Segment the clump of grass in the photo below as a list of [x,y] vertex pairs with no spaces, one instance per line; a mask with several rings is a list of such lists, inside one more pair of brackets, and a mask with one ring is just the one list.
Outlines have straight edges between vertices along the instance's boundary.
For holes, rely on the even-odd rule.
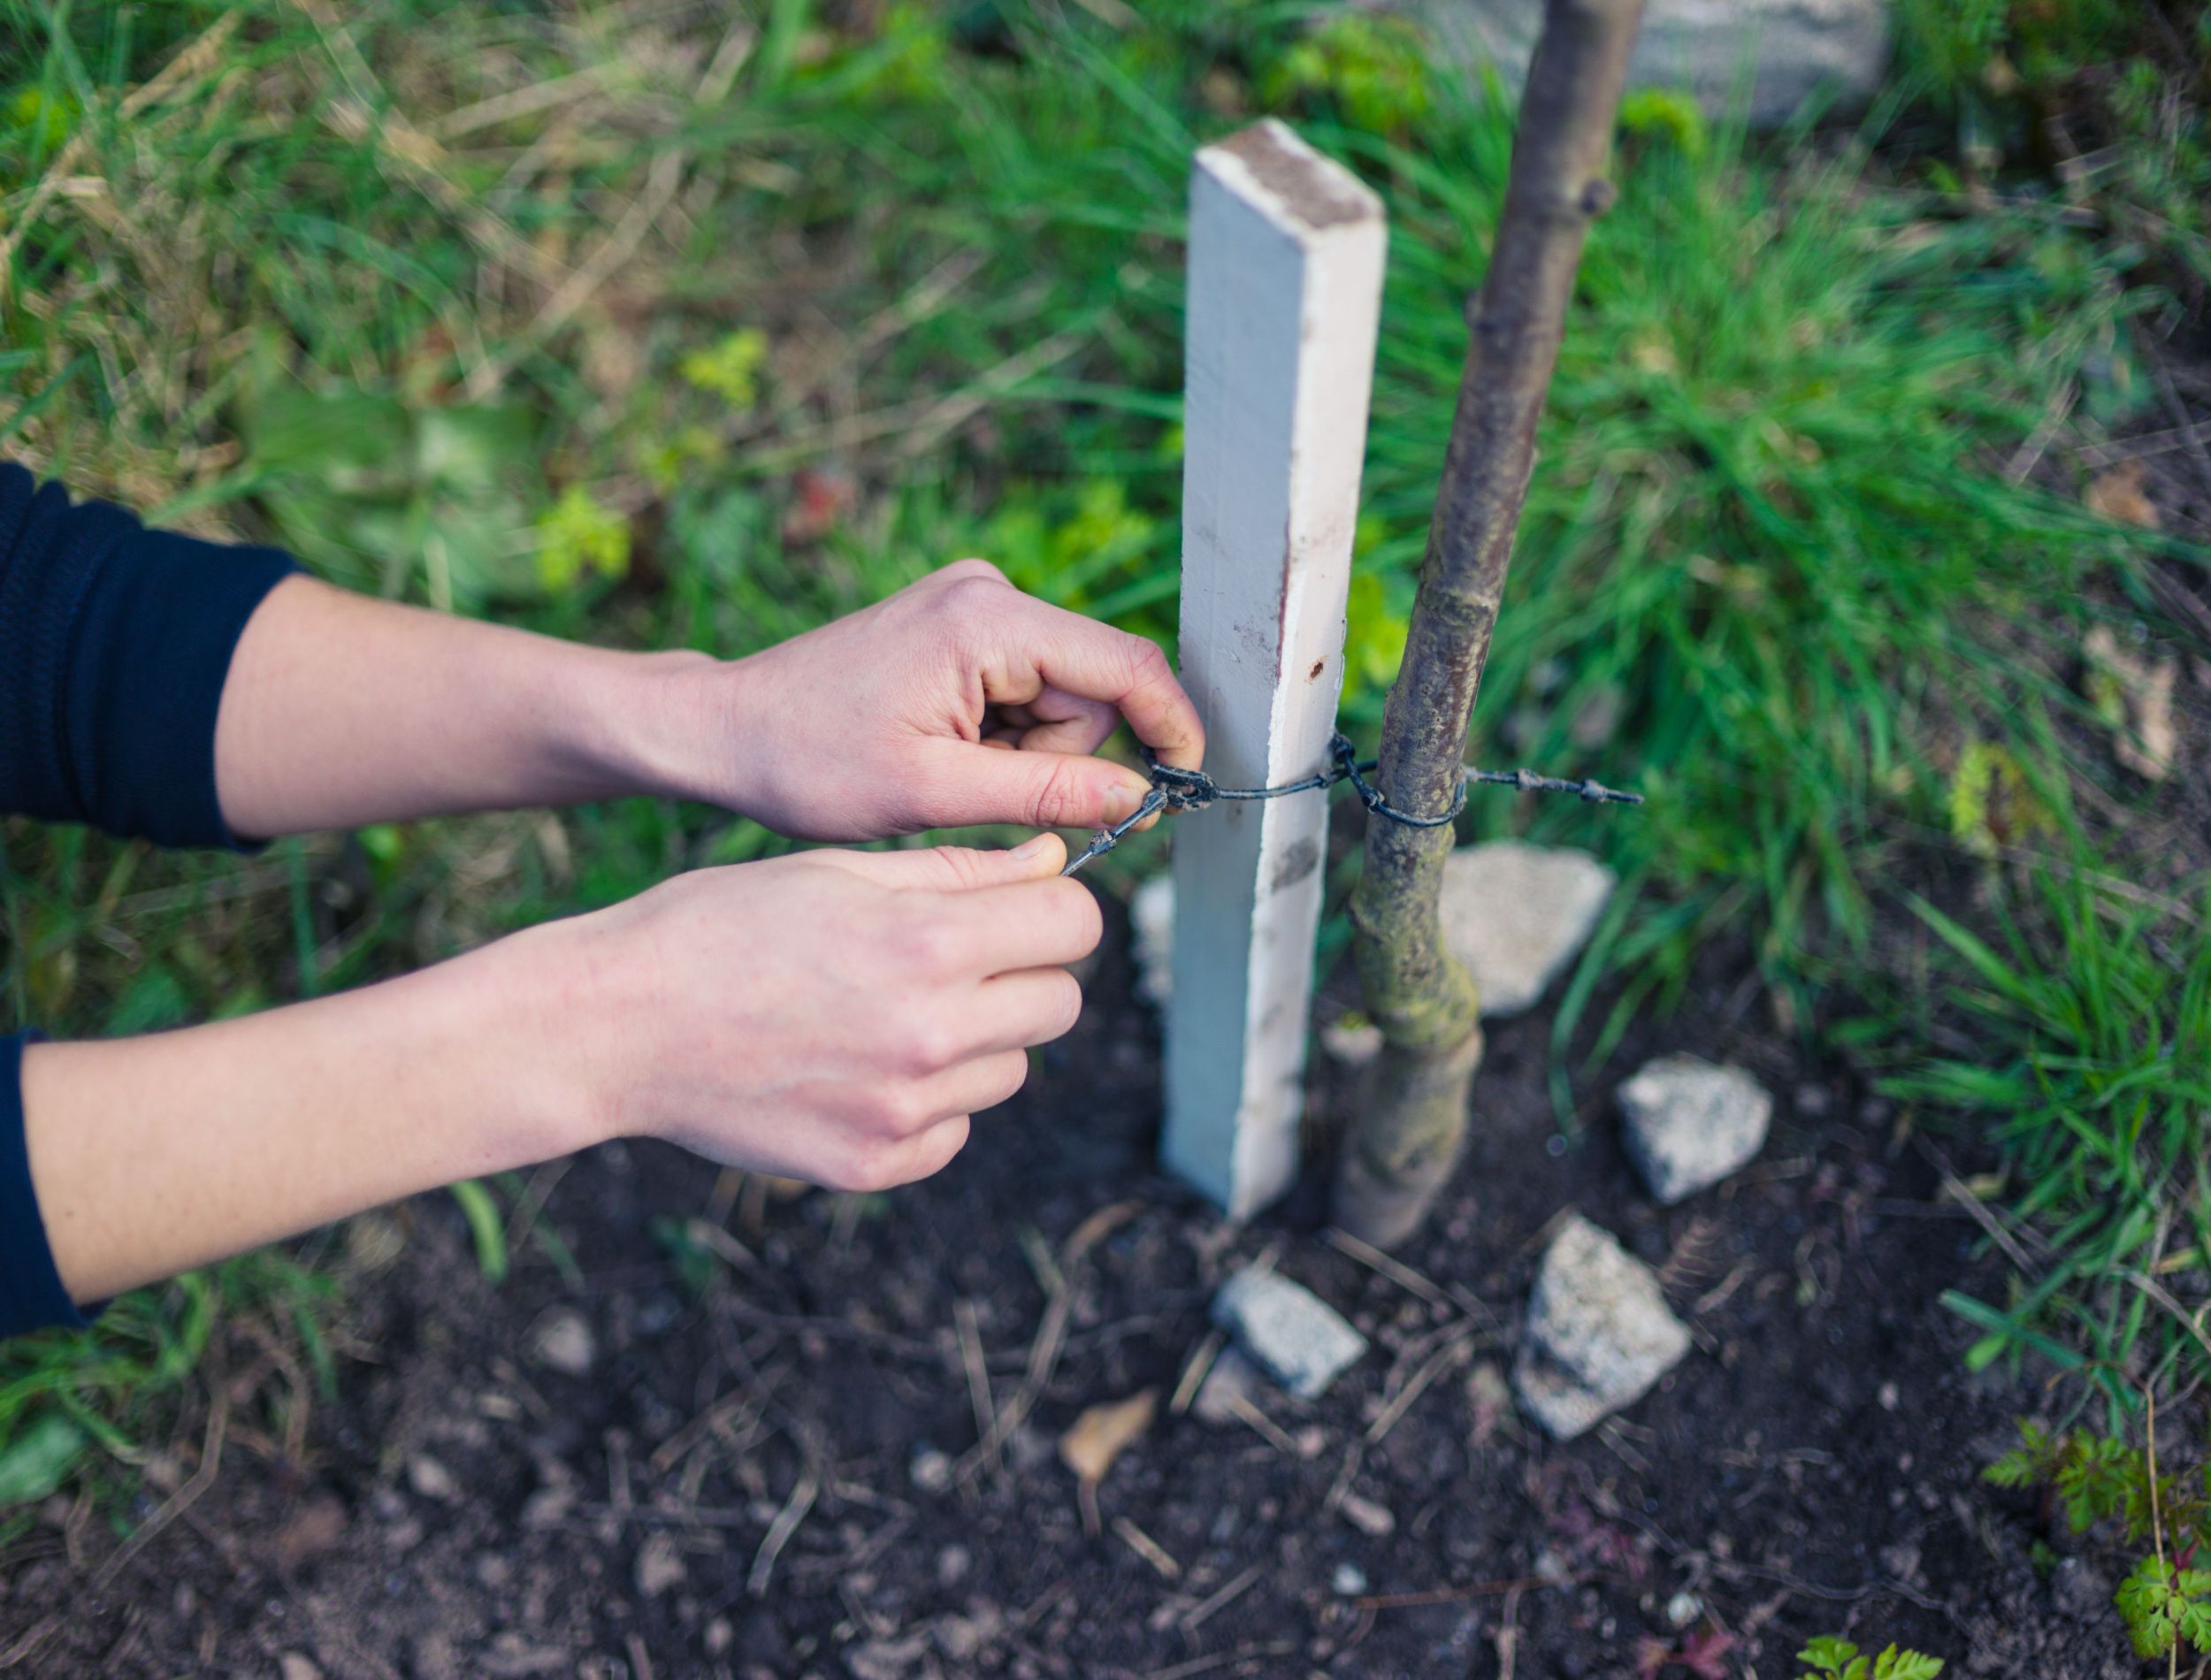
[[272,1440],[299,1443],[313,1404],[335,1396],[333,1279],[271,1251],[240,1258],[117,1302],[93,1331],[54,1332],[0,1344],[0,1546],[15,1537],[32,1518],[25,1509],[73,1481],[88,1478],[116,1496],[126,1493],[152,1454],[167,1448],[176,1419],[194,1395],[202,1363],[218,1342],[263,1360],[240,1414],[267,1424]]
[[[2135,1408],[2141,1385],[2163,1382],[2179,1361],[2202,1362],[2196,1312],[2205,1304],[2211,1245],[2211,1187],[2203,1172],[2211,1135],[2211,950],[2198,907],[2119,897],[2127,883],[2113,874],[2078,867],[2062,874],[2045,869],[2013,884],[1992,877],[1978,931],[1922,900],[1916,908],[1939,944],[1921,1002],[1920,1050],[1883,1074],[1879,1088],[1895,1098],[1966,1119],[2000,1146],[2016,1187],[2010,1198],[2029,1243],[2012,1299],[1992,1304],[1954,1294],[1945,1299],[1985,1333],[1967,1357],[1976,1366],[2029,1351],[2081,1374],[2105,1392],[2115,1421]],[[1916,1041],[1878,1020],[1862,1031],[1901,1050]]]

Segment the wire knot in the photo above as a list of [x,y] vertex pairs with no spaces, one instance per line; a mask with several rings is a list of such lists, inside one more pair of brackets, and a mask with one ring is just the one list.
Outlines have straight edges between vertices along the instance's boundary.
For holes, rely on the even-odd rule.
[[1177,813],[1202,810],[1220,798],[1221,790],[1213,778],[1201,770],[1182,768],[1161,763],[1149,746],[1142,748],[1142,754],[1154,792],[1162,796],[1162,810]]

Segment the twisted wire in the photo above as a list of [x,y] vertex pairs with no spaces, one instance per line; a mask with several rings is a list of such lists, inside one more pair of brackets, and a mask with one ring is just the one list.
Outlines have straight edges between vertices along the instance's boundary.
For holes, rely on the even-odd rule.
[[1422,816],[1393,806],[1367,776],[1377,768],[1378,760],[1359,760],[1350,740],[1339,731],[1331,737],[1328,767],[1300,780],[1271,787],[1247,789],[1224,788],[1205,772],[1161,764],[1148,746],[1142,752],[1151,787],[1133,813],[1120,823],[1097,831],[1085,849],[1068,862],[1062,874],[1069,876],[1096,858],[1115,848],[1128,834],[1155,814],[1199,811],[1216,802],[1270,800],[1307,791],[1325,792],[1348,782],[1367,812],[1411,828],[1431,829],[1450,824],[1465,809],[1471,784],[1509,786],[1525,791],[1572,793],[1587,803],[1643,804],[1642,795],[1613,789],[1590,779],[1576,781],[1542,775],[1529,770],[1488,771],[1465,766],[1450,807],[1440,815]]

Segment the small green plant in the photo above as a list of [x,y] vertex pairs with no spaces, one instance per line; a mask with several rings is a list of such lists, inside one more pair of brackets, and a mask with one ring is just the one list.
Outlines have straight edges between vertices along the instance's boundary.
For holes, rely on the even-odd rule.
[[2054,817],[2045,803],[2037,797],[2016,756],[2004,746],[1976,739],[1964,747],[1949,787],[1947,813],[1953,837],[1966,850],[1985,859],[1995,859],[2007,847],[2055,828]]
[[1624,134],[1645,140],[1663,139],[1679,149],[1686,157],[1695,160],[1703,156],[1708,139],[1708,126],[1702,111],[1694,97],[1684,90],[1664,88],[1645,88],[1630,91],[1623,98],[1619,111],[1619,126]]
[[1351,578],[1347,604],[1347,631],[1344,657],[1346,686],[1356,691],[1385,692],[1396,676],[1405,648],[1410,625],[1403,611],[1392,611],[1384,579],[1374,571],[1361,571]]
[[1796,1658],[1808,1666],[1798,1680],[1932,1680],[1942,1672],[1946,1664],[1939,1659],[1891,1644],[1878,1654],[1861,1653],[1858,1646],[1847,1639],[1828,1636],[1813,1638]]
[[537,522],[539,577],[548,593],[556,595],[574,586],[586,574],[617,579],[626,573],[631,554],[631,533],[626,521],[619,514],[604,507],[582,485],[570,485]]
[[1144,591],[1131,596],[1127,587],[1132,579],[1151,582],[1161,576],[1158,562],[1168,529],[1155,516],[1130,506],[1124,485],[1115,477],[1093,477],[1074,486],[1072,493],[1038,498],[1023,492],[1011,495],[983,529],[982,553],[995,561],[1022,590],[1073,610],[1097,612],[1101,601],[1122,615],[1144,605]]
[[731,332],[715,345],[688,353],[679,363],[678,372],[688,384],[722,398],[733,411],[742,412],[752,408],[758,398],[757,375],[768,352],[767,336],[757,328],[746,328]]
[[2021,1420],[2021,1444],[1988,1467],[1984,1477],[1999,1486],[2043,1490],[2076,1534],[2113,1521],[2130,1547],[2150,1546],[2115,1592],[2115,1601],[2137,1653],[2146,1658],[2167,1656],[2181,1643],[2211,1655],[2211,1571],[2192,1566],[2211,1533],[2211,1463],[2161,1473],[2148,1448],[2082,1429],[2057,1434],[2030,1420]]
[[2161,1556],[2144,1557],[2117,1589],[2115,1598],[2137,1654],[2147,1659],[2168,1655],[2182,1640],[2200,1653],[2211,1653],[2211,1571],[2180,1568]]
[[1432,101],[1428,66],[1431,56],[1424,34],[1404,20],[1349,12],[1330,19],[1288,50],[1263,81],[1262,91],[1269,103],[1281,104],[1317,94],[1333,100],[1345,122],[1373,134],[1397,134],[1428,114]]
[[449,1187],[450,1193],[464,1215],[475,1247],[479,1271],[486,1280],[495,1285],[504,1281],[509,1268],[509,1256],[505,1232],[504,1218],[491,1191],[478,1180],[464,1180]]

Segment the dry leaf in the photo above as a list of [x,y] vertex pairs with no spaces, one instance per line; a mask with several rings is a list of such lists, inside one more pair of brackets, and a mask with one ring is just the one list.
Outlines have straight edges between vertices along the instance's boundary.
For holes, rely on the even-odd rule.
[[1159,1390],[1150,1386],[1121,1401],[1093,1406],[1084,1410],[1058,1442],[1060,1460],[1083,1481],[1093,1485],[1102,1480],[1118,1456],[1149,1430],[1157,1412]]
[[2145,493],[2146,470],[2140,459],[2129,459],[2093,478],[2083,500],[2092,511],[2112,522],[2149,530],[2161,529],[2161,517]]
[[2084,639],[2083,649],[2087,663],[2086,693],[2092,704],[2115,732],[2114,753],[2123,767],[2149,781],[2163,781],[2171,775],[2178,757],[2177,730],[2174,714],[2174,699],[2180,663],[2174,658],[2154,661],[2124,652],[2109,626],[2098,624]]

